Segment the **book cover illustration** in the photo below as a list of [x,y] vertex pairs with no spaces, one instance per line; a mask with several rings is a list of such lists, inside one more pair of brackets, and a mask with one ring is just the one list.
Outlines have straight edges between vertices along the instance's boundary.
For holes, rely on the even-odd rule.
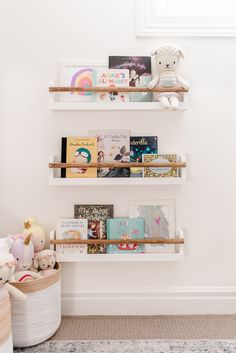
[[[152,80],[151,67],[151,57],[147,56],[109,56],[109,69],[129,69],[129,86],[134,87],[147,87],[148,83]],[[152,94],[147,92],[135,92],[130,94],[130,101],[139,102],[152,101]]]
[[[62,137],[61,161],[63,163],[85,163],[96,162],[97,156],[97,139],[90,137]],[[97,177],[97,168],[86,168],[71,168],[61,169],[61,177],[72,178],[93,178]]]
[[[174,167],[146,167],[144,168],[143,169],[143,176],[146,177],[178,177],[178,168]],[[177,154],[144,154],[142,158],[143,158],[143,162],[154,162],[169,163],[173,163],[177,162]]]
[[[163,239],[175,238],[175,211],[174,200],[141,200],[137,201],[131,201],[130,204],[129,217],[136,217],[144,219],[145,229],[145,238],[165,238]],[[145,253],[175,253],[175,245],[171,244],[145,244]]]
[[[87,219],[75,219],[70,218],[66,219],[59,219],[57,225],[56,238],[61,240],[70,239],[76,239],[78,240],[83,239],[87,239],[88,227],[88,223]],[[61,244],[56,246],[56,250],[57,250],[59,254],[87,254],[87,245],[85,244]]]
[[129,93],[123,92],[116,92],[112,91],[112,87],[129,87],[129,70],[122,70],[98,69],[93,71],[93,86],[102,87],[111,87],[111,92],[95,92],[95,101],[101,101],[113,103],[120,103],[129,101]]
[[[130,162],[130,132],[127,130],[92,130],[88,132],[90,136],[96,136],[97,138],[98,149],[97,162]],[[98,168],[98,177],[130,177],[130,168]]]
[[[60,85],[68,87],[93,87],[93,73],[96,66],[82,66],[76,63],[60,63]],[[90,102],[94,100],[92,92],[65,92],[59,96],[61,101]]]
[[[106,223],[108,218],[113,218],[113,205],[81,205],[77,204],[79,205],[74,205],[74,216],[76,219],[79,218],[87,219],[89,224],[88,228],[88,238],[92,239],[93,236],[99,237],[102,239],[107,239],[107,225]],[[92,254],[99,253],[106,253],[106,245],[102,245],[98,244],[99,245],[88,245],[88,253]],[[100,222],[98,223],[95,222]]]
[[[128,218],[116,218],[112,219],[107,219],[107,227],[108,239],[121,239],[125,240],[134,239],[144,239],[144,220],[140,218],[136,218],[132,219]],[[121,253],[119,254],[144,253],[144,244],[137,244],[108,244],[108,253]]]
[[[131,136],[130,139],[130,162],[142,162],[142,155],[145,154],[157,154],[158,152],[158,137],[156,136]],[[142,177],[143,175],[143,168],[130,168],[130,177]]]

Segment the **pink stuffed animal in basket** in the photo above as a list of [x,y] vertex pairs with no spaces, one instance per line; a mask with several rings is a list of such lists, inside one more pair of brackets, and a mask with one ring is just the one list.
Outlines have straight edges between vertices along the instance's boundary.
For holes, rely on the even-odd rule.
[[14,275],[14,280],[18,282],[22,282],[40,278],[42,277],[37,273],[30,270],[31,266],[32,268],[32,263],[34,259],[34,247],[32,242],[31,241],[31,235],[25,236],[22,234],[15,234],[17,235],[13,235],[9,236],[11,240],[12,244],[10,250],[11,253],[14,257],[16,261],[16,271]]
[[46,277],[51,275],[57,271],[55,268],[56,265],[58,261],[58,257],[56,252],[52,250],[46,249],[42,251],[38,253],[37,253],[34,259],[34,267],[39,270],[39,272],[42,276]]

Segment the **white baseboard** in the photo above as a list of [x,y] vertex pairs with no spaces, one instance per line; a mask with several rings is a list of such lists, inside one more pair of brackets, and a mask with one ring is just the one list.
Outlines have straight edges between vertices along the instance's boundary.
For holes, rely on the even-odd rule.
[[62,294],[62,314],[65,315],[166,315],[209,314],[236,314],[236,287],[223,287],[197,288],[186,288],[164,289],[153,292],[135,292],[87,293],[66,293]]

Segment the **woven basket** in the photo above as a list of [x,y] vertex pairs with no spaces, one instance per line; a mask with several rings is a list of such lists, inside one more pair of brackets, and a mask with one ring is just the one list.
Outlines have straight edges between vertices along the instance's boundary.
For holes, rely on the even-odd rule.
[[26,294],[28,300],[21,302],[11,297],[12,311],[12,321],[13,343],[14,347],[26,347],[38,344],[48,339],[55,333],[59,326],[61,321],[61,268],[58,266],[58,271],[52,275],[44,278],[22,283],[11,283],[17,288]]
[[8,293],[4,287],[3,286],[0,290],[0,353],[13,353],[12,337],[11,322],[11,307]]

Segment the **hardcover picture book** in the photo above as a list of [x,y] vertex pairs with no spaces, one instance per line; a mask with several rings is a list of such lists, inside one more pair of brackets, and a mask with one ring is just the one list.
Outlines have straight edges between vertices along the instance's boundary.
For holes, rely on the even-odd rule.
[[[144,168],[143,169],[143,176],[146,177],[178,177],[178,168],[174,167],[146,167]],[[169,163],[173,163],[177,162],[177,154],[153,154],[149,155],[144,153],[143,158],[143,162],[154,162]]]
[[[142,155],[145,154],[157,154],[158,152],[158,137],[156,136],[131,136],[130,139],[130,161],[133,162],[142,162]],[[130,177],[142,177],[143,175],[143,168],[130,168]]]
[[[130,162],[130,132],[127,130],[90,130],[89,133],[90,136],[97,136],[98,151],[97,160],[99,162]],[[99,168],[98,171],[98,177],[129,177],[130,173],[130,168]]]
[[[93,83],[93,75],[94,69],[99,68],[96,66],[84,66],[77,63],[60,63],[60,85],[68,87],[92,87]],[[79,102],[90,102],[94,100],[92,92],[65,92],[59,95],[60,101]]]
[[[125,240],[134,239],[144,239],[144,219],[140,218],[133,218],[135,219],[127,218],[116,218],[112,219],[107,219],[107,231],[108,239],[121,239]],[[118,253],[123,254],[140,253],[144,253],[144,244],[137,244],[108,244],[108,253]]]
[[93,71],[93,86],[102,87],[110,87],[111,91],[107,92],[95,92],[95,101],[101,101],[113,103],[120,103],[129,101],[129,93],[125,92],[114,92],[111,88],[118,87],[129,87],[129,71],[121,69],[114,70],[108,69],[98,69]]
[[[77,218],[88,219],[88,238],[93,239],[97,239],[94,237],[98,237],[101,239],[107,239],[107,219],[113,218],[113,205],[108,204],[108,205],[82,205],[76,204],[78,205],[74,205],[74,216],[77,220]],[[106,245],[102,245],[88,245],[88,253],[92,254],[99,253],[106,253]]]
[[[174,200],[139,200],[135,201],[130,201],[129,206],[129,217],[139,217],[144,219],[145,229],[145,238],[163,238],[167,239],[171,238],[175,238],[175,231],[176,227],[175,222],[175,207]],[[175,245],[171,244],[145,244],[145,253],[175,253]]]
[[[62,137],[61,156],[61,163],[85,163],[96,162],[97,158],[97,141],[96,137],[92,138],[93,137]],[[85,168],[83,167],[79,168],[75,167],[75,168],[66,168],[61,169],[61,177],[72,178],[93,178],[97,177],[97,168]]]
[[[75,219],[70,218],[66,219],[59,219],[57,223],[57,225],[56,238],[60,240],[71,239],[87,239],[88,229],[88,223],[87,219]],[[56,251],[60,254],[87,254],[87,245],[81,244],[59,244],[61,245],[56,245]]]
[[[151,65],[151,57],[147,56],[109,56],[109,69],[129,69],[129,86],[134,87],[147,87],[148,83],[152,80]],[[147,92],[135,92],[130,94],[130,101],[139,102],[152,101],[152,94]]]

